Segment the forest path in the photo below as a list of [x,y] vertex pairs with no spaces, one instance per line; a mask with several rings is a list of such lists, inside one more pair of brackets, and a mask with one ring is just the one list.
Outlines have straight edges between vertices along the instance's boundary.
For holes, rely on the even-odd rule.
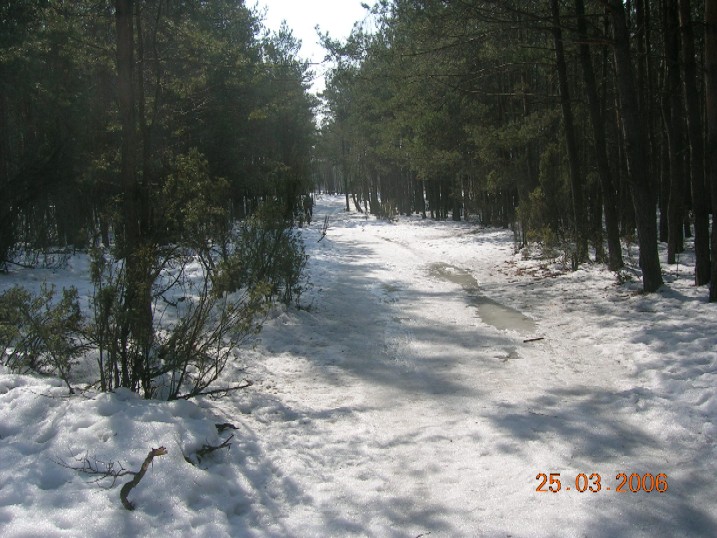
[[[260,386],[271,396],[254,402],[252,414],[282,442],[263,448],[277,470],[277,482],[266,486],[303,516],[300,528],[290,526],[291,514],[268,512],[267,521],[279,520],[289,525],[292,535],[311,535],[310,520],[327,535],[353,529],[356,535],[379,536],[505,536],[508,528],[514,536],[591,536],[642,535],[627,532],[640,514],[675,512],[674,497],[613,493],[618,472],[662,473],[670,449],[645,428],[635,410],[640,398],[615,381],[630,377],[625,366],[590,341],[575,340],[561,332],[561,302],[538,306],[529,281],[514,282],[503,268],[513,253],[510,238],[504,231],[476,230],[469,224],[413,220],[392,225],[342,213],[335,207],[317,207],[316,217],[331,211],[333,220],[325,240],[314,244],[309,230],[313,307],[297,316],[282,314],[269,326],[260,351],[268,375]],[[515,315],[538,315],[514,331],[502,330],[480,320],[476,304],[476,289],[493,305]],[[683,513],[644,528],[645,535],[668,536],[705,521],[684,502]],[[536,492],[538,473],[563,473],[563,490],[557,494]],[[575,492],[577,474],[602,474],[601,493]],[[544,340],[523,342],[536,334]]]

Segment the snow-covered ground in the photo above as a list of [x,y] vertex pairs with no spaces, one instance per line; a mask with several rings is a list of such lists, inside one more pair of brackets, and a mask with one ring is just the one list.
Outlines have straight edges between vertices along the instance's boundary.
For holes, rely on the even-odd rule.
[[[272,314],[255,349],[242,352],[243,362],[228,374],[236,380],[251,378],[255,386],[224,398],[176,402],[145,401],[128,392],[105,394],[86,392],[70,397],[59,381],[0,373],[0,533],[3,537],[40,536],[373,536],[380,537],[717,536],[717,305],[706,304],[706,289],[693,287],[690,263],[666,268],[669,285],[660,294],[637,294],[638,281],[621,284],[601,266],[588,266],[576,272],[555,271],[555,265],[514,255],[511,233],[463,223],[425,221],[404,217],[393,225],[342,211],[342,198],[325,196],[318,201],[313,226],[305,232],[312,286],[303,299],[305,310],[280,309]],[[137,510],[125,511],[118,497],[123,478],[112,487],[57,464],[79,465],[83,457],[137,471],[150,449],[165,445],[169,454],[157,458],[131,497]],[[0,287],[52,278],[61,285],[78,284],[85,266],[76,258],[64,272],[23,271],[0,277]],[[219,445],[232,434],[231,448],[213,452],[196,467],[184,460],[204,444]],[[555,493],[535,491],[550,473],[560,473],[561,490]],[[329,234],[318,243],[323,215],[330,214]],[[217,433],[215,423],[233,423],[238,429]],[[627,474],[621,493],[619,473]]]

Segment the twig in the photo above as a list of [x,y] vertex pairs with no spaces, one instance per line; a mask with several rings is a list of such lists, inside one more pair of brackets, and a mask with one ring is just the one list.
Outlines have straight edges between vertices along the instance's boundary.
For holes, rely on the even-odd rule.
[[[224,448],[231,448],[230,440],[235,436],[233,434],[218,446],[211,445],[205,444],[200,449],[196,451],[197,463],[201,463],[201,460],[207,455],[217,450]],[[188,458],[187,461],[191,462]]]
[[10,264],[18,266],[25,269],[35,269],[35,266],[28,264],[24,264],[19,262],[11,261],[7,261],[7,260],[3,262],[6,264]]
[[225,395],[231,392],[244,389],[253,386],[253,382],[249,380],[244,380],[244,384],[231,387],[216,389],[209,391],[205,391],[193,394],[181,395],[176,398],[179,399],[189,399],[193,397],[200,396],[208,396]]
[[329,215],[325,215],[324,221],[322,229],[321,236],[317,242],[319,242],[326,236],[329,225]]
[[239,429],[236,426],[232,424],[227,422],[228,423],[218,423],[214,425],[217,429],[218,433],[221,433],[228,429],[237,430]]
[[118,478],[135,473],[126,469],[117,461],[118,468],[115,467],[115,462],[106,462],[99,460],[96,457],[91,461],[87,453],[83,458],[76,458],[76,461],[81,462],[81,466],[72,466],[61,460],[55,462],[65,468],[73,470],[86,475],[97,477],[91,482],[98,483],[106,479],[111,478],[112,482],[108,488],[112,488],[115,484]]
[[129,482],[124,485],[120,491],[120,498],[123,505],[127,510],[132,511],[136,508],[134,506],[127,498],[131,490],[138,485],[152,462],[154,457],[162,456],[167,454],[167,449],[163,446],[151,450],[141,466],[140,471],[134,473],[134,478]]

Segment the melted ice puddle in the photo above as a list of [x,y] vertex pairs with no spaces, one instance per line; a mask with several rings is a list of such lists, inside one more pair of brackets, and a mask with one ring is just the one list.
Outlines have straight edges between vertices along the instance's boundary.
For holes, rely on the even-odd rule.
[[466,270],[444,263],[434,263],[429,268],[429,275],[461,286],[467,294],[471,306],[475,307],[481,320],[485,323],[494,327],[499,330],[512,330],[524,335],[534,334],[536,330],[535,322],[517,310],[486,297],[480,294],[477,280]]

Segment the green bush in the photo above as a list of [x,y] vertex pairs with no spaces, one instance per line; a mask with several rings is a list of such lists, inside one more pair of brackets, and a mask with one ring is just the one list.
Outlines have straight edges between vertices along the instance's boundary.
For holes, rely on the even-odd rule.
[[66,383],[71,392],[70,371],[87,348],[87,344],[84,338],[83,318],[80,310],[76,288],[63,289],[59,300],[55,300],[55,287],[43,285],[39,294],[35,295],[23,288],[17,286],[0,295],[0,351],[3,364],[14,372],[25,373],[33,372],[56,375]]
[[154,392],[152,396],[170,400],[191,398],[203,394],[212,394],[206,390],[217,381],[229,361],[235,358],[239,346],[260,331],[268,306],[262,298],[264,290],[259,287],[239,295],[221,296],[205,288],[198,295],[183,301],[182,307],[177,307],[178,321],[168,327],[157,328],[155,337],[156,351],[151,364],[151,377]]
[[271,300],[277,299],[286,304],[290,304],[293,300],[298,302],[305,286],[304,271],[308,258],[299,232],[284,220],[275,204],[270,202],[262,204],[256,213],[241,224],[234,238],[235,247],[233,252],[222,260],[214,286],[219,291],[234,291],[242,289],[252,289],[258,286],[266,286],[267,298]]
[[[94,254],[92,275],[95,288],[92,304],[94,319],[87,332],[97,353],[101,391],[111,391],[118,387],[127,387],[136,392],[142,392],[146,398],[185,399],[204,394],[219,377],[229,361],[236,356],[238,347],[260,330],[268,306],[264,300],[266,288],[262,285],[230,294],[212,287],[212,276],[216,271],[211,264],[202,264],[199,256],[192,258],[182,257],[162,263],[167,271],[155,284],[152,295],[151,344],[145,350],[132,330],[131,313],[127,303],[127,277],[123,262],[99,251]],[[187,269],[190,263],[199,261],[201,275]]]

